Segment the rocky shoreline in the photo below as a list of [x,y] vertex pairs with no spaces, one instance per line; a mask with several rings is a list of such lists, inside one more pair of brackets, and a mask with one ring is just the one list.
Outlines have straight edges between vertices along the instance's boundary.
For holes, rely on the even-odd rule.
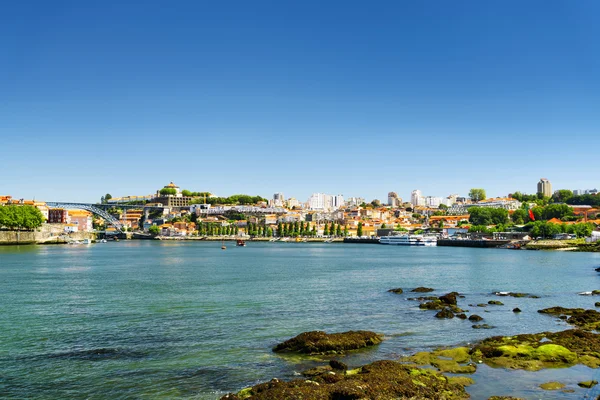
[[[307,355],[316,354],[329,356],[330,362],[303,372],[303,378],[286,381],[275,379],[222,396],[220,400],[306,399],[341,400],[376,399],[470,399],[466,388],[474,383],[472,376],[480,365],[511,370],[536,371],[553,368],[566,368],[579,365],[594,369],[600,368],[600,325],[600,311],[568,308],[558,306],[538,310],[538,313],[558,318],[573,328],[557,332],[542,332],[509,336],[493,336],[470,345],[424,351],[392,360],[381,360],[351,369],[337,358],[349,352],[378,345],[384,338],[383,334],[367,331],[353,331],[329,334],[320,331],[306,332],[274,346],[273,352],[291,352]],[[424,296],[406,299],[420,302],[419,308],[425,311],[436,311],[435,318],[460,318],[475,323],[484,319],[459,307],[458,300],[465,297],[456,291],[440,296]],[[570,394],[575,390],[560,382],[552,381],[538,385],[540,390],[555,390]],[[529,293],[495,292],[489,296],[507,296],[525,299],[535,299],[540,297]],[[592,379],[577,382],[578,390],[594,389],[598,382]],[[469,305],[475,307],[503,305],[501,301],[491,299],[487,304]],[[408,291],[415,293],[427,293],[434,289],[419,287]],[[400,287],[388,291],[393,295],[402,294],[405,290]],[[517,399],[500,395],[492,396],[488,400]],[[522,312],[516,307],[513,312]]]

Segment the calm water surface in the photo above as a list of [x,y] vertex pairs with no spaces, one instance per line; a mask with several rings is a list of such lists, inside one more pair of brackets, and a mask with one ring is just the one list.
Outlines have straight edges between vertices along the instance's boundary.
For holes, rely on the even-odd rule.
[[[269,350],[277,343],[308,330],[341,331],[364,328],[384,333],[388,339],[377,348],[352,354],[343,360],[353,367],[378,359],[392,358],[437,346],[469,343],[488,336],[566,329],[565,323],[535,311],[552,305],[592,308],[596,299],[576,293],[600,288],[599,275],[593,268],[600,266],[599,254],[457,248],[415,248],[372,245],[251,243],[243,249],[230,246],[223,252],[219,243],[131,241],[83,246],[38,246],[0,247],[0,398],[85,398],[94,399],[117,398],[147,399],[166,398],[216,399],[223,393],[276,377],[289,379],[319,360],[276,355]],[[587,392],[575,386],[580,380],[599,379],[598,371],[581,367],[532,373],[500,370],[481,366],[473,377],[479,382],[468,389],[475,400],[492,394],[517,395],[532,399],[581,398]],[[459,305],[483,316],[494,330],[475,330],[467,320],[436,320],[431,312],[419,310],[416,302],[406,300],[411,294],[396,295],[386,292],[392,287],[413,288],[419,286],[434,287],[437,295],[456,290],[466,295]],[[541,299],[501,298],[506,306],[479,308],[467,306],[493,299],[492,291],[516,291],[537,294]],[[536,385],[554,379],[564,381],[575,393],[542,392]],[[516,305],[524,311],[520,314],[511,313]]]

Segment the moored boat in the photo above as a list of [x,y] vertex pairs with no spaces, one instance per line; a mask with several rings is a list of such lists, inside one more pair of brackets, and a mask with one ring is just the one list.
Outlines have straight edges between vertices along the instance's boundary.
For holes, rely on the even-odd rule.
[[239,238],[236,242],[236,246],[238,246],[242,247],[246,246],[246,242],[244,240],[240,239]]
[[419,235],[402,234],[400,235],[394,235],[384,236],[380,237],[379,242],[380,244],[395,245],[424,246],[437,246],[437,239],[435,236]]

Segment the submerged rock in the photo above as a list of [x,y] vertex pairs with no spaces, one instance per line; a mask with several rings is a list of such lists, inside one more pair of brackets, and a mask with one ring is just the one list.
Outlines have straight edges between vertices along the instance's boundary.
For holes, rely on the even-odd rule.
[[237,394],[228,394],[220,399],[235,400],[247,399],[260,400],[307,399],[336,400],[405,398],[461,400],[470,398],[464,389],[465,382],[450,379],[439,373],[431,370],[412,367],[392,361],[378,361],[364,366],[351,375],[327,375],[317,376],[309,380],[275,381],[259,384],[241,391]]
[[492,300],[488,301],[488,304],[491,305],[503,305],[505,304],[500,301]]
[[492,329],[496,327],[486,324],[479,324],[481,325],[476,324],[471,326],[473,327],[471,328],[478,329]]
[[368,331],[351,331],[340,333],[327,334],[321,331],[312,331],[303,333],[295,337],[277,345],[273,350],[275,352],[294,352],[306,354],[340,354],[346,351],[358,349],[378,344],[383,341],[383,336],[374,332]]
[[437,318],[444,319],[450,319],[454,318],[455,315],[454,314],[449,308],[444,308],[444,309],[435,314],[436,319]]
[[466,318],[467,320],[467,315],[464,313],[460,313],[456,315],[457,318],[465,320]]
[[346,371],[348,370],[348,366],[344,363],[340,361],[336,360],[331,360],[329,361],[329,365],[333,370],[340,371]]
[[437,301],[438,299],[438,297],[434,296],[420,296],[422,297],[418,297],[408,298],[408,300],[425,301]]
[[419,305],[419,308],[429,310],[440,310],[449,309],[454,313],[462,313],[463,311],[457,305],[457,296],[460,295],[456,292],[452,292],[445,295],[435,298],[434,299]]
[[514,313],[520,313],[521,311],[521,309],[517,307],[512,310]]
[[579,386],[583,388],[591,388],[597,385],[598,383],[597,381],[593,380],[589,381],[583,381],[578,383],[578,387]]
[[411,292],[424,293],[429,292],[433,292],[434,290],[433,288],[423,287],[418,287],[413,289],[412,288]]
[[487,399],[489,400],[524,400],[526,399],[509,396],[492,396]]
[[565,387],[565,384],[559,382],[554,381],[545,383],[539,385],[539,387],[545,390],[557,390],[561,389]]
[[537,311],[540,313],[554,315],[562,319],[566,320],[567,323],[574,325],[587,330],[596,330],[600,328],[600,312],[593,310],[587,310],[580,308],[551,307]]
[[401,294],[403,293],[403,289],[401,288],[394,288],[396,289],[391,289],[387,291],[393,293],[397,294]]
[[480,316],[475,314],[472,315],[468,317],[470,318],[467,318],[471,321],[476,322],[483,320],[484,319]]
[[499,296],[506,296],[518,298],[539,298],[539,296],[534,295],[526,293],[512,292],[495,292],[492,294]]

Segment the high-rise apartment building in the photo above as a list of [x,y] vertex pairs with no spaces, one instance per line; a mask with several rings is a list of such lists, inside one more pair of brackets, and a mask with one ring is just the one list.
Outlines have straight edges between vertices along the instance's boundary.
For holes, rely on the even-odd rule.
[[552,191],[552,186],[549,180],[545,178],[541,178],[537,185],[537,193],[542,193],[544,197],[551,197],[553,192]]
[[277,207],[281,207],[283,206],[285,201],[284,194],[282,193],[275,193],[273,196],[273,205]]
[[388,205],[389,205],[394,208],[397,208],[402,203],[402,199],[398,197],[397,193],[395,192],[389,192],[388,195]]
[[424,199],[420,190],[413,190],[411,193],[411,204],[414,206],[420,206],[425,204],[425,203]]

